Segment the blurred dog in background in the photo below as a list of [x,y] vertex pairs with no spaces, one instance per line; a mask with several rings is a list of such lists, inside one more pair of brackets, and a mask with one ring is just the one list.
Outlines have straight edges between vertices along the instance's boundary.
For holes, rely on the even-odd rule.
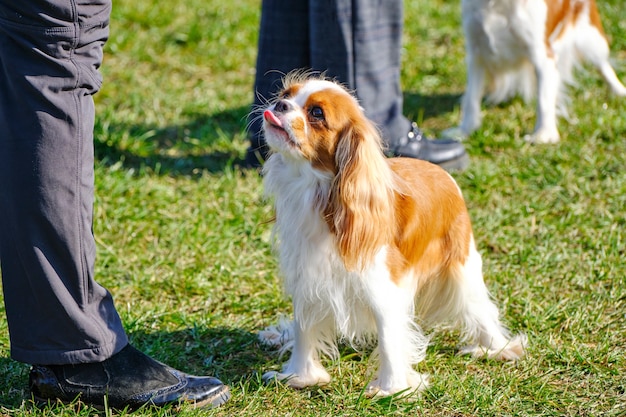
[[462,118],[461,125],[446,132],[448,136],[464,138],[481,126],[481,100],[486,93],[488,102],[496,104],[519,94],[526,100],[537,97],[537,112],[534,133],[525,137],[532,143],[557,143],[560,137],[557,128],[557,114],[567,116],[567,103],[566,86],[573,83],[573,69],[584,60],[591,62],[600,72],[614,93],[620,96],[626,96],[626,88],[618,79],[609,61],[609,45],[601,23],[595,0],[462,0],[463,27],[466,40],[467,84],[461,106]]

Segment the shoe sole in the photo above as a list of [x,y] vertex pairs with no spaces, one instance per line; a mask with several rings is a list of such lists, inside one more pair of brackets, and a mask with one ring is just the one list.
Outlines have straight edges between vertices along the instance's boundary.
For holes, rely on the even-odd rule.
[[[193,409],[200,408],[216,408],[226,403],[231,397],[230,391],[228,386],[224,385],[221,389],[215,392],[209,397],[201,401],[188,401],[182,400],[178,403],[171,403],[160,405],[156,405],[152,403],[147,403],[141,406],[109,407],[109,408],[122,410],[126,408],[133,409],[138,409],[144,406],[149,406],[160,407],[169,405],[173,405],[176,409],[180,409],[184,407],[189,407]],[[72,406],[78,404],[83,404],[103,412],[106,408],[104,405],[87,403],[82,401],[78,397],[72,401],[66,401],[59,399],[47,399],[37,396],[33,396],[33,401],[36,407],[41,408],[54,404],[60,403],[66,406]]]
[[226,403],[231,397],[230,390],[225,384],[222,388],[206,399],[201,401],[192,402],[186,403],[184,401],[180,404],[188,404],[193,408],[201,408],[208,407],[215,408],[220,406]]

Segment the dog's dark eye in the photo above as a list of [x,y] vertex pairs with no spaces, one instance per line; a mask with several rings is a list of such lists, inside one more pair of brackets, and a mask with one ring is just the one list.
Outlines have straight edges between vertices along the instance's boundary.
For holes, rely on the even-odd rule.
[[324,113],[321,107],[317,106],[315,106],[310,108],[309,113],[312,118],[316,120],[324,120]]

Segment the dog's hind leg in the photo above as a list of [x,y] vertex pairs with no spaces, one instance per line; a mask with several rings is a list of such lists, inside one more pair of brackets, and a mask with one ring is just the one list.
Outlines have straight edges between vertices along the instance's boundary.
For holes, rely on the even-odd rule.
[[448,310],[462,327],[464,339],[473,345],[462,349],[461,353],[469,353],[476,357],[486,357],[504,360],[514,360],[523,356],[525,350],[526,338],[522,334],[511,338],[509,332],[500,321],[498,309],[491,298],[483,279],[481,258],[472,243],[469,256],[461,267],[453,269],[446,285],[455,287],[441,293],[448,297]]
[[501,323],[499,319],[499,310],[491,298],[484,282],[482,271],[482,259],[473,244],[470,249],[470,253],[462,269],[464,278],[461,282],[463,298],[461,302],[463,307],[461,311],[461,317],[466,337],[478,344],[463,351],[477,356],[485,356],[502,360],[514,360],[523,356],[525,350],[526,338],[522,334],[511,338],[508,331]]
[[626,96],[626,87],[621,83],[609,61],[610,54],[608,41],[599,28],[586,22],[582,22],[578,25],[585,25],[576,31],[575,45],[580,54],[587,60],[591,62],[600,72],[614,94],[621,96]]

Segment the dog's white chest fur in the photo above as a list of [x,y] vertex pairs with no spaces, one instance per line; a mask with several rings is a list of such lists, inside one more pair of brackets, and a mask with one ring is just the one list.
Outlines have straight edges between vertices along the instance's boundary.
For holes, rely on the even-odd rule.
[[379,255],[375,263],[362,273],[348,272],[336,251],[336,243],[322,215],[322,209],[328,198],[330,179],[307,166],[300,166],[298,171],[293,165],[284,163],[282,155],[274,155],[268,162],[267,173],[264,179],[266,191],[275,196],[276,224],[275,233],[276,243],[279,247],[279,255],[286,293],[292,297],[296,316],[303,318],[306,326],[325,320],[327,316],[335,322],[334,326],[339,335],[355,342],[360,342],[375,331],[371,320],[363,320],[363,316],[372,316],[364,300],[368,298],[368,282],[362,277],[375,276],[381,279],[381,274],[388,274],[384,265],[384,250]]

